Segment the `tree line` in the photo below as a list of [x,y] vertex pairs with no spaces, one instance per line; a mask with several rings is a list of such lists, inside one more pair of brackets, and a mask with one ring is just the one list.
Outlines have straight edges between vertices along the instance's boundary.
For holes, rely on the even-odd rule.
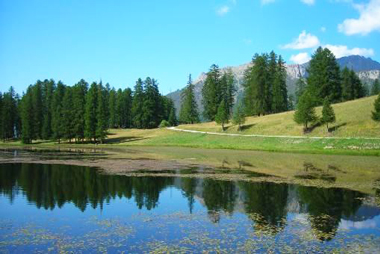
[[107,128],[157,128],[163,120],[169,125],[177,125],[177,120],[175,114],[174,104],[172,100],[160,94],[157,80],[148,77],[144,80],[138,79],[133,91],[129,88],[116,90],[108,84],[104,85],[100,82],[94,82],[90,85],[83,79],[73,86],[67,86],[60,81],[56,83],[54,80],[37,81],[34,85],[30,85],[21,98],[12,87],[8,92],[0,95],[0,135],[4,141],[16,138],[21,138],[22,142],[27,144],[37,139],[76,142],[103,142],[107,134]]
[[[243,85],[244,89],[243,99],[235,106],[234,98],[236,91],[234,76],[230,70],[222,72],[216,64],[212,65],[206,77],[202,91],[203,118],[221,124],[223,130],[225,125],[231,118],[233,123],[238,126],[239,131],[247,116],[260,116],[268,114],[283,112],[297,108],[294,119],[298,124],[303,124],[307,131],[311,124],[319,120],[329,128],[329,124],[335,122],[335,114],[330,104],[361,98],[370,95],[376,95],[380,93],[380,85],[378,79],[374,81],[371,91],[363,84],[356,73],[346,67],[341,69],[333,53],[327,48],[319,47],[313,55],[308,67],[306,77],[299,77],[296,83],[295,96],[288,94],[286,83],[287,74],[285,63],[282,57],[274,52],[254,55],[251,64],[244,73]],[[200,116],[195,98],[194,90],[195,88],[190,76],[188,84],[181,95],[181,107],[179,121],[184,124],[191,124],[199,122]],[[321,120],[316,116],[314,107],[324,105]],[[377,119],[380,113],[375,110],[373,120]]]

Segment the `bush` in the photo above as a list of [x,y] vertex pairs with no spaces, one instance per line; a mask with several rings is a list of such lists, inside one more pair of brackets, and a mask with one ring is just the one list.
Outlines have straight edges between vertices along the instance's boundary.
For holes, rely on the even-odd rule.
[[170,127],[170,123],[168,121],[164,120],[162,120],[159,126],[159,128],[163,128]]

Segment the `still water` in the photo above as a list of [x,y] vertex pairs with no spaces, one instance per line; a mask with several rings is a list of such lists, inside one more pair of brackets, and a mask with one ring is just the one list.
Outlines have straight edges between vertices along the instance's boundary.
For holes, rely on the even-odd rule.
[[0,252],[4,253],[45,252],[49,251],[58,252],[147,252],[151,251],[164,252],[200,252],[204,251],[221,252],[328,252],[332,251],[355,252],[362,251],[372,253],[380,251],[380,208],[367,202],[368,196],[360,192],[334,188],[321,188],[264,182],[226,181],[203,178],[181,177],[138,177],[107,175],[93,168],[61,165],[19,164],[0,164]]

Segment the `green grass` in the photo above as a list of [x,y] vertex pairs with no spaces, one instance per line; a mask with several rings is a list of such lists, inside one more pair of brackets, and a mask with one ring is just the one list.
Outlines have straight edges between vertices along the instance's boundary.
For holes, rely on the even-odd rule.
[[[380,138],[380,123],[376,122],[371,119],[371,113],[376,96],[372,96],[352,101],[350,101],[333,105],[336,116],[336,123],[332,125],[336,130],[330,133],[327,132],[326,126],[319,126],[306,136],[311,136],[324,137],[328,136],[339,137],[376,137]],[[265,117],[247,117],[243,131],[239,132],[233,124],[227,125],[226,133],[256,134],[265,135],[287,135],[298,136],[303,135],[303,127],[295,123],[293,119],[294,111],[288,112],[264,116]],[[205,123],[179,126],[179,128],[193,130],[197,130],[213,132],[222,132],[221,127],[214,122]],[[317,107],[316,111],[319,116],[321,115],[321,107]]]
[[[111,129],[105,143],[96,147],[122,147],[145,146],[156,146],[161,147],[166,146],[217,149],[248,150],[271,151],[275,152],[308,153],[336,154],[380,156],[380,124],[375,122],[371,118],[371,113],[375,96],[333,105],[337,119],[335,132],[327,133],[325,126],[316,127],[313,131],[305,136],[334,137],[358,137],[354,139],[312,139],[308,138],[302,139],[297,138],[255,137],[222,136],[196,133],[186,133],[163,129],[140,130],[136,129]],[[293,120],[294,111],[260,117],[249,117],[242,132],[237,131],[236,126],[230,125],[226,133],[277,135],[287,135],[302,136],[302,126],[296,125]],[[212,122],[190,125],[182,125],[178,127],[184,129],[217,132],[221,132],[221,127]],[[44,147],[50,147],[59,145],[54,142],[37,141],[33,145]],[[65,143],[58,146],[66,147],[93,147],[93,144],[71,144]],[[0,145],[7,146],[22,146],[21,142],[7,142]],[[320,114],[321,108],[316,110]]]

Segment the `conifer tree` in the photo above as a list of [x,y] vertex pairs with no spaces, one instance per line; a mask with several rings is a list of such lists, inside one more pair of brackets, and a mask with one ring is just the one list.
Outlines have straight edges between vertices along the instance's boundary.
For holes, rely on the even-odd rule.
[[329,49],[325,48],[319,47],[313,55],[311,61],[309,62],[307,84],[307,89],[310,93],[314,100],[318,105],[322,104],[324,98],[328,97],[331,102],[337,102],[341,101],[342,95],[341,86],[340,69],[335,57],[333,53]]
[[299,99],[305,91],[306,89],[306,80],[303,78],[301,77],[297,79],[295,93],[295,97],[296,99],[295,100],[297,106]]
[[74,126],[74,121],[75,115],[73,109],[73,88],[71,87],[66,87],[62,101],[62,123],[61,121],[62,127],[62,137],[66,139],[71,143],[71,140],[75,137]]
[[94,81],[87,93],[86,97],[85,112],[85,127],[84,134],[87,139],[91,141],[96,142],[96,137],[97,137],[96,133],[97,127],[97,117],[98,91],[98,87],[97,85]]
[[243,125],[245,122],[245,120],[244,105],[241,101],[235,108],[233,115],[233,119],[232,120],[233,124],[238,125],[238,130],[241,131],[242,124]]
[[329,98],[325,98],[323,105],[322,111],[322,115],[321,122],[324,124],[326,124],[327,131],[329,131],[329,123],[334,123],[336,120],[334,111],[328,99]]
[[3,129],[2,125],[3,127],[2,113],[3,97],[1,91],[0,94],[0,138],[3,137]]
[[132,106],[133,126],[137,128],[143,128],[143,115],[144,95],[143,81],[139,78],[136,83],[134,90]]
[[376,99],[374,103],[374,111],[372,111],[372,119],[375,121],[380,122],[380,94],[379,94]]
[[34,125],[33,129],[35,133],[34,134],[33,136],[37,139],[41,139],[42,137],[43,123],[43,108],[42,87],[42,81],[38,80],[32,89],[32,93],[33,111],[34,111],[33,115],[34,119],[33,123]]
[[96,137],[102,144],[106,136],[107,127],[108,125],[106,108],[105,101],[106,93],[103,91],[105,90],[101,83],[100,83],[97,88],[97,98],[96,119]]
[[171,127],[172,126],[176,126],[178,125],[178,121],[176,115],[174,106],[173,106],[170,111],[168,121]]
[[14,87],[10,87],[9,91],[3,95],[2,102],[2,107],[1,116],[0,116],[2,124],[1,123],[2,129],[2,137],[1,137],[4,141],[15,137],[15,131],[17,112],[17,106],[15,98],[16,96],[15,92],[13,88]]
[[376,79],[373,84],[372,87],[371,91],[371,95],[378,95],[380,92],[380,84],[379,79]]
[[342,71],[341,75],[342,77],[342,97],[343,101],[352,100],[366,96],[365,95],[365,90],[359,78],[356,73],[352,70],[349,70],[346,66]]
[[253,58],[251,67],[247,69],[244,75],[244,81],[243,85],[245,88],[244,100],[245,104],[245,108],[247,115],[264,115],[266,112],[265,92],[266,82],[268,82],[267,61],[267,57],[265,54],[261,55],[256,54]]
[[65,89],[65,85],[60,81],[57,83],[57,87],[55,91],[54,91],[52,103],[52,126],[53,138],[58,141],[59,144],[60,142],[64,132],[62,124],[63,118],[63,107],[62,102],[64,95]]
[[131,128],[132,126],[132,117],[133,119],[132,112],[132,103],[133,99],[132,95],[132,91],[130,88],[126,88],[123,92],[123,103],[124,107],[123,114],[123,127],[126,128]]
[[217,113],[218,108],[220,104],[222,97],[220,89],[221,85],[220,84],[220,76],[221,76],[219,68],[217,65],[213,64],[210,68],[209,73],[208,71],[207,76],[204,85],[202,89],[202,102],[204,109],[203,114],[204,118],[205,118],[211,121],[214,121]]
[[191,124],[199,122],[199,120],[198,107],[195,99],[194,90],[194,86],[192,83],[191,75],[190,73],[187,86],[181,94],[181,105],[179,117],[179,122],[187,124]]
[[114,88],[112,88],[109,93],[109,126],[110,128],[114,128],[117,127],[117,117],[118,119],[116,107],[117,97],[117,93]]
[[77,84],[75,84],[72,91],[73,95],[73,106],[72,104],[74,115],[72,120],[73,122],[73,130],[75,137],[78,143],[78,141],[82,141],[85,137],[85,114],[86,96],[88,87],[88,83],[85,80],[81,79]]
[[21,139],[22,143],[27,144],[28,144],[32,143],[33,137],[33,112],[32,91],[32,86],[29,86],[26,93],[23,97],[21,103],[21,112],[22,130],[22,134]]
[[317,120],[317,117],[315,111],[314,104],[312,96],[309,91],[305,91],[301,97],[300,97],[298,105],[294,115],[294,119],[296,123],[305,125],[304,126],[304,131],[308,131],[308,124],[313,122]]
[[45,80],[43,83],[44,104],[43,116],[42,137],[43,139],[47,140],[51,138],[52,136],[52,106],[53,96],[55,88],[55,82],[52,80]]
[[[277,113],[282,112],[287,110],[288,106],[287,97],[286,76],[286,71],[285,62],[283,61],[281,56],[279,56],[278,63],[276,63],[276,67],[274,70],[274,72],[270,72],[269,75],[274,77],[272,83],[273,81],[272,90],[272,99],[271,112],[273,113]],[[270,74],[273,73],[272,75]]]
[[[268,54],[270,55],[264,55],[266,56],[267,66],[266,81],[264,85],[265,87],[264,95],[265,103],[265,112],[270,113],[274,112],[273,107],[274,106],[279,107],[278,103],[283,99],[278,98],[281,96],[281,91],[279,86],[279,82],[277,79],[279,75],[277,75],[278,71],[277,60],[278,57],[273,50]],[[274,99],[278,99],[275,101],[277,102],[273,102]],[[274,96],[279,96],[276,98],[274,98]],[[277,94],[273,93],[277,92]]]
[[234,104],[236,90],[235,83],[235,79],[231,70],[232,69],[228,69],[222,76],[220,83],[221,85],[221,89],[220,87],[221,93],[221,97],[225,102],[228,116],[232,116],[232,111]]
[[216,113],[215,120],[217,124],[221,124],[222,128],[222,132],[223,131],[225,130],[224,125],[228,123],[229,121],[229,117],[226,103],[224,99],[223,99],[218,108],[217,115]]

